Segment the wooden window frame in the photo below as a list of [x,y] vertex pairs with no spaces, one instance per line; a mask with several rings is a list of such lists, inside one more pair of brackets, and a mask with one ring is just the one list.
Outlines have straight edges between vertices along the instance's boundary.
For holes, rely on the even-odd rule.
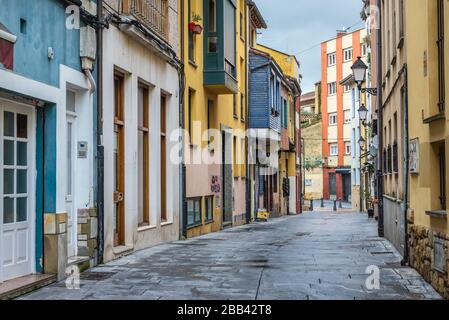
[[142,126],[138,124],[138,132],[141,132],[143,136],[143,158],[141,171],[143,174],[143,215],[143,221],[139,223],[139,227],[143,227],[151,225],[149,203],[149,167],[150,169],[149,160],[149,131],[149,90],[148,86],[139,83],[138,88],[143,90],[143,103]]
[[161,198],[160,196],[161,204],[161,211],[160,213],[161,223],[165,223],[168,222],[167,201],[167,119],[166,114],[167,110],[167,98],[168,98],[165,94],[161,93],[160,102],[160,128],[161,126],[160,135],[161,150],[160,163],[161,174],[160,177],[160,184]]

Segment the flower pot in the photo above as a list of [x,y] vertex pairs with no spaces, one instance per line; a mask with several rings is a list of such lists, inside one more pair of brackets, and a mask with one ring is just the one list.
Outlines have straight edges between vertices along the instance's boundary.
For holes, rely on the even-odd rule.
[[201,34],[203,29],[201,25],[197,24],[194,22],[190,22],[188,25],[188,27],[189,31],[190,31],[195,34]]
[[195,34],[201,34],[203,29],[201,25],[197,24],[195,24],[192,31]]

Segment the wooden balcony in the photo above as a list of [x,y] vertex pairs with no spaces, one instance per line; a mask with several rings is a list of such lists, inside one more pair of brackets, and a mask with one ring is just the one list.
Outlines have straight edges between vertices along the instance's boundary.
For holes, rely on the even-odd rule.
[[132,16],[144,26],[152,31],[156,34],[164,39],[168,39],[168,0],[122,0],[122,14]]

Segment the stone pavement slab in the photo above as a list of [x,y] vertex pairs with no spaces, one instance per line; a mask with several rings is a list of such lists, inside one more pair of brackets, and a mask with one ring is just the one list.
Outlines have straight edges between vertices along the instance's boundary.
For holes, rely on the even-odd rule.
[[[20,298],[23,299],[99,299],[164,300],[181,299],[202,300],[206,299],[219,300],[261,300],[272,299],[303,300],[334,299],[342,300],[383,299],[442,299],[432,287],[414,270],[400,265],[401,257],[389,242],[377,236],[377,222],[367,219],[366,214],[350,212],[310,212],[300,216],[292,216],[273,219],[266,223],[255,223],[184,241],[179,241],[140,251],[120,259],[92,269],[82,275],[80,290],[67,290],[64,282],[51,285]],[[380,271],[380,288],[371,290],[365,286],[368,278],[367,269],[370,265]]]

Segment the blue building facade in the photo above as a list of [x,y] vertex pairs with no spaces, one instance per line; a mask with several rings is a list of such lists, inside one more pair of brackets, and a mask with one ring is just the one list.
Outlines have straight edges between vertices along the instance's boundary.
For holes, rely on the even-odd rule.
[[[31,274],[52,274],[62,278],[68,266],[77,262],[80,255],[90,264],[95,263],[96,250],[95,169],[95,125],[96,121],[95,86],[95,53],[85,54],[82,47],[84,39],[95,39],[95,30],[81,23],[77,25],[77,6],[69,1],[49,0],[32,1],[24,0],[0,0],[0,156],[0,283]],[[95,15],[95,2],[86,1],[88,11]]]

